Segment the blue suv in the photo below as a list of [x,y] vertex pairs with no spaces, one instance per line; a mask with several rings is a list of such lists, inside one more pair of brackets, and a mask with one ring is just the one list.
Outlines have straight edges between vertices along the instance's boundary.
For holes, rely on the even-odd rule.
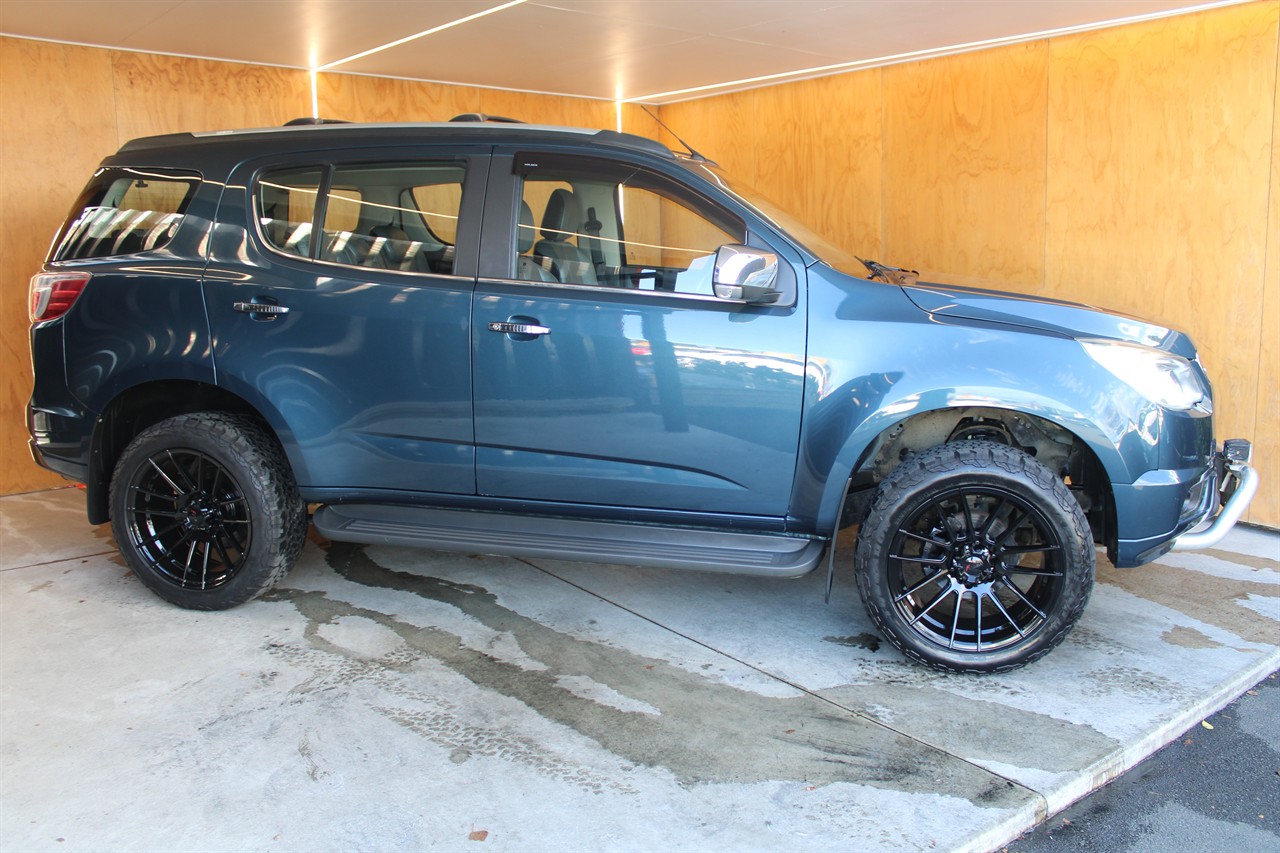
[[1080,617],[1093,581],[1097,542],[1121,568],[1217,541],[1242,514],[1257,487],[1247,440],[1214,444],[1210,385],[1189,338],[1176,330],[1063,302],[917,283],[910,272],[856,259],[765,202],[702,157],[619,132],[468,121],[411,125],[338,124],[154,137],[129,142],[101,164],[71,212],[30,290],[35,385],[27,416],[35,461],[86,485],[89,522],[110,523],[123,555],[143,583],[175,605],[208,610],[232,607],[264,592],[292,567],[310,523],[328,539],[792,577],[817,569],[840,528],[857,524],[856,579],[872,620],[904,654],[933,668],[999,672],[1038,659],[1062,640]]

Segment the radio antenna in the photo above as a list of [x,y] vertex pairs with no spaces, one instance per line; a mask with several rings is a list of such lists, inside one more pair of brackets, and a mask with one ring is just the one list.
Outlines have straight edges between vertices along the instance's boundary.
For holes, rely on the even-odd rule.
[[664,122],[654,113],[649,110],[644,104],[640,104],[641,108],[657,123],[677,140],[678,143],[684,147],[691,158],[696,161],[708,163],[712,165],[718,165],[698,152],[682,139]]

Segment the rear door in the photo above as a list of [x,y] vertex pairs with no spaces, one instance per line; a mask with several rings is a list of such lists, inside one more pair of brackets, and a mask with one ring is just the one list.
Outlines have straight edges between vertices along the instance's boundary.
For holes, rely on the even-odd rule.
[[786,297],[779,306],[751,306],[720,301],[710,293],[714,254],[719,245],[759,240],[736,213],[640,163],[512,149],[495,153],[485,214],[485,242],[473,318],[477,486],[480,495],[663,510],[784,516],[792,488],[802,405],[806,330],[802,266],[780,246]]
[[476,233],[486,180],[487,150],[420,147],[412,149],[348,152],[302,155],[244,164],[229,182],[220,209],[204,285],[219,385],[247,399],[269,419],[284,442],[300,484],[311,500],[321,500],[325,489],[340,489],[348,498],[361,490],[474,494],[474,471],[469,328],[478,247]]

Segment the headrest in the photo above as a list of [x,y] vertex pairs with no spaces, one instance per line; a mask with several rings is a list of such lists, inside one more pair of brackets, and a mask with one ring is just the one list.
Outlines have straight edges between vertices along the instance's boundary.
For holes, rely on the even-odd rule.
[[580,207],[576,196],[569,190],[560,188],[553,191],[547,203],[541,225],[543,238],[551,241],[564,242],[577,231],[581,221]]
[[531,208],[527,202],[521,200],[518,228],[518,254],[526,254],[532,247],[536,237],[536,230],[534,226]]
[[389,224],[376,225],[370,229],[370,235],[376,238],[385,238],[389,240],[408,241],[409,237],[404,230],[396,226]]
[[383,238],[385,241],[381,247],[381,253],[386,260],[393,265],[398,265],[404,262],[413,243],[405,231],[399,227],[389,224],[375,226],[370,229],[370,235],[375,238]]

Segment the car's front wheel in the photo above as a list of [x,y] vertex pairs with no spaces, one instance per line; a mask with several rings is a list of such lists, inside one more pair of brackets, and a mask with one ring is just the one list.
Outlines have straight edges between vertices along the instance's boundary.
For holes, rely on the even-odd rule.
[[1063,640],[1079,619],[1091,592],[1096,557],[1086,517],[1064,483],[1034,458],[1015,448],[987,441],[964,441],[938,446],[908,458],[881,483],[860,532],[856,558],[856,575],[865,605],[874,622],[903,654],[934,668],[963,672],[994,672],[1017,668],[1040,658]]
[[136,576],[157,595],[181,607],[204,610],[227,609],[260,595],[288,572],[302,549],[307,525],[306,511],[281,448],[262,426],[245,416],[204,412],[173,417],[144,430],[128,445],[115,467],[111,487],[112,528],[119,548]]

